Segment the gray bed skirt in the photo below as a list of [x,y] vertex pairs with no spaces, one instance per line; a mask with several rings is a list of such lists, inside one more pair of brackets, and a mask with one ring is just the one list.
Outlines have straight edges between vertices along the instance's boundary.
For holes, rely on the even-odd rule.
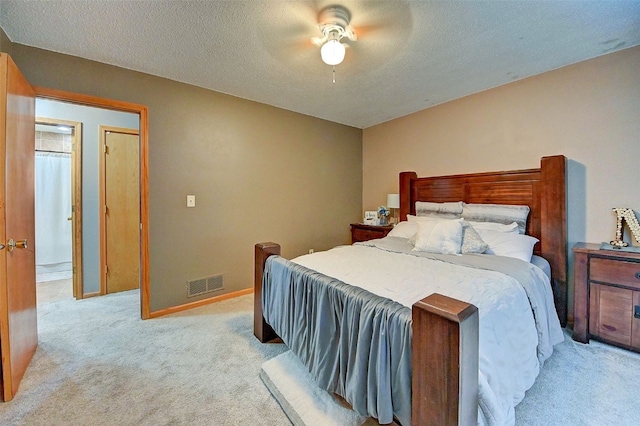
[[271,256],[266,262],[263,283],[263,313],[266,321],[307,368],[319,387],[343,397],[359,415],[376,417],[380,423],[390,423],[395,415],[403,425],[411,424],[411,354],[412,318],[410,309],[398,303],[371,293],[361,288],[349,285],[277,256]]

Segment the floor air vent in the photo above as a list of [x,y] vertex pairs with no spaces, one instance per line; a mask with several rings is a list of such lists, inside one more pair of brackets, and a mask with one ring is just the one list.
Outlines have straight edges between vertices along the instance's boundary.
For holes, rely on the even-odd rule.
[[187,282],[187,297],[192,297],[200,295],[211,292],[217,291],[223,289],[223,275],[217,275],[194,280],[192,280]]

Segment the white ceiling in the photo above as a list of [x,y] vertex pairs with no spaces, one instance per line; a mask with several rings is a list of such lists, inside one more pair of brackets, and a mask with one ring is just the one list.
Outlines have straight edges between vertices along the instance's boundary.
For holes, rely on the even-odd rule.
[[[350,1],[290,1],[268,0],[232,1],[185,1],[169,0],[109,1],[95,0],[55,1],[0,0],[0,25],[13,42],[90,59],[179,81],[359,128],[364,128],[464,96],[570,64],[640,44],[640,1]],[[336,83],[332,84],[331,67],[321,61],[318,47],[312,45],[309,38],[321,35],[317,23],[318,12],[325,6],[338,3],[346,6],[359,41],[351,42],[344,62],[336,67]]]

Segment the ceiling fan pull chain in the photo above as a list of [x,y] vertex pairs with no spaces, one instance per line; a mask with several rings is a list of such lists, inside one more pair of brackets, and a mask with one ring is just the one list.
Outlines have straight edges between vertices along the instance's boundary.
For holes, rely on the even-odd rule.
[[333,78],[333,83],[335,83],[335,65],[334,65],[332,70]]

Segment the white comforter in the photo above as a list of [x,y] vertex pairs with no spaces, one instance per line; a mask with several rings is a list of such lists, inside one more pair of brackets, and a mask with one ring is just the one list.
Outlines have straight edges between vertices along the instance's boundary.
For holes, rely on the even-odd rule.
[[380,296],[389,298],[408,307],[417,301],[435,292],[447,295],[473,304],[478,307],[480,327],[479,332],[479,423],[490,425],[513,425],[515,421],[514,407],[523,399],[526,390],[532,386],[544,361],[551,355],[554,345],[564,339],[553,303],[553,298],[548,277],[539,268],[521,261],[526,273],[535,283],[526,292],[516,279],[499,272],[457,265],[443,261],[419,257],[405,253],[398,253],[363,245],[337,247],[328,251],[297,257],[294,262],[345,282],[368,290]]

